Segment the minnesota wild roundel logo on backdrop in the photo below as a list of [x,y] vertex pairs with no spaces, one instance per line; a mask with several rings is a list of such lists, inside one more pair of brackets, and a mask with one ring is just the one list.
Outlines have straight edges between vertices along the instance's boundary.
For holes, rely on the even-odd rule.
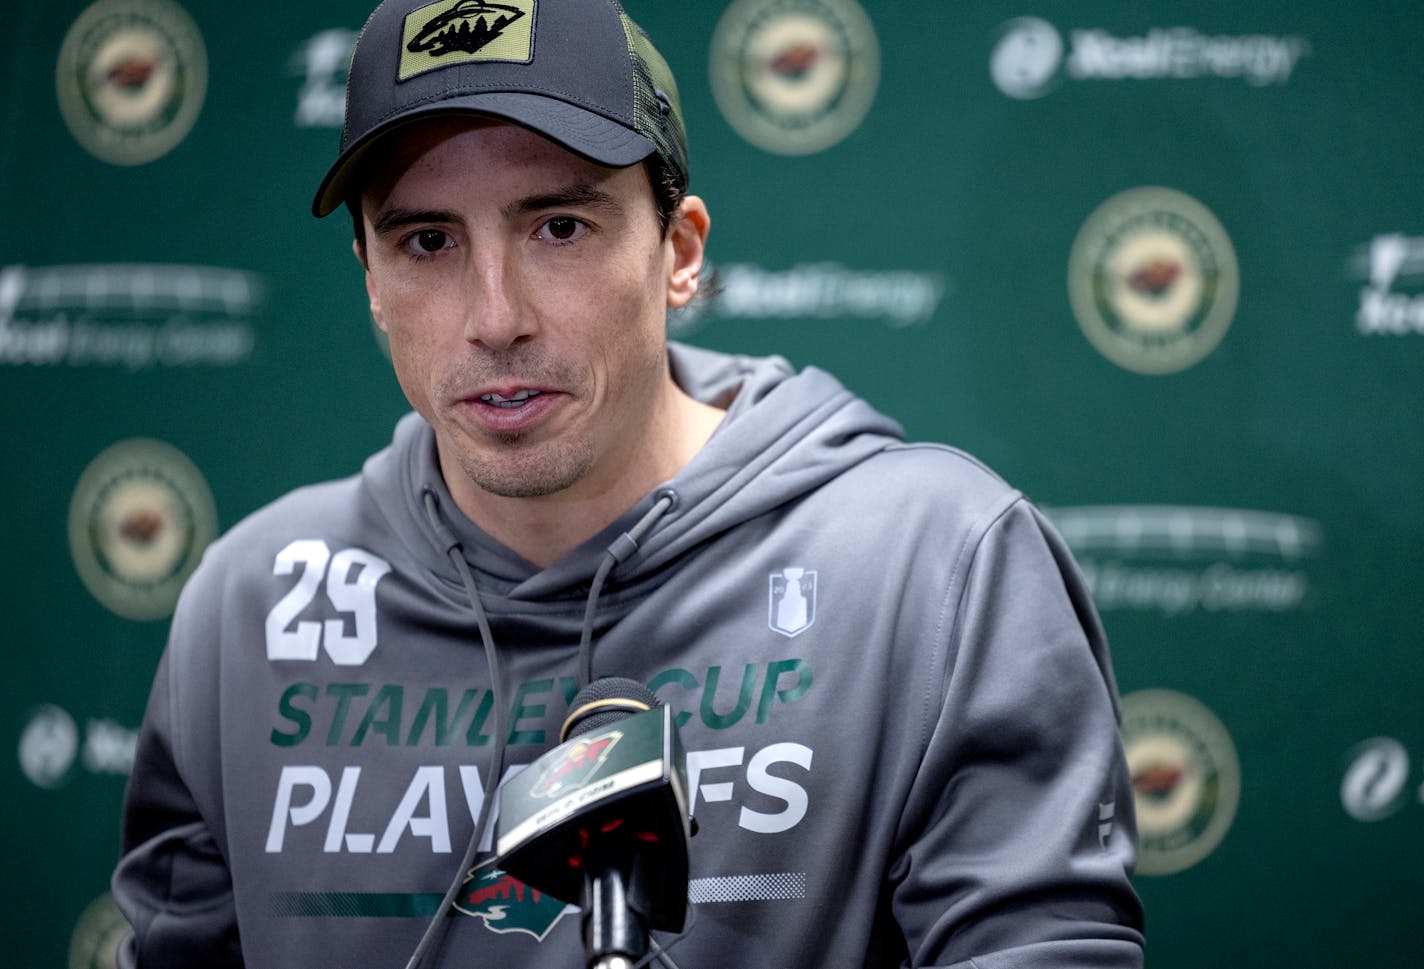
[[67,965],[69,969],[114,969],[118,964],[118,951],[123,941],[131,932],[129,925],[110,894],[106,893],[86,906],[75,925],[70,940]]
[[1089,216],[1074,241],[1069,261],[1068,284],[1071,307],[1085,336],[1109,361],[1134,372],[1151,375],[1173,374],[1199,363],[1218,346],[1232,322],[1237,304],[1240,276],[1232,242],[1216,216],[1197,200],[1175,189],[1148,186],[1130,189],[1108,199]]
[[1195,865],[1219,846],[1234,820],[1241,789],[1240,765],[1234,745],[1224,725],[1206,706],[1189,696],[1168,689],[1136,691],[1122,698],[1121,732],[1133,790],[1139,833],[1138,872],[1145,875],[1168,875]]
[[95,458],[81,475],[70,503],[69,542],[76,568],[86,587],[105,607],[125,618],[137,620],[159,619],[171,614],[182,586],[197,565],[206,546],[217,536],[217,517],[211,492],[198,468],[177,449],[159,440],[131,439],[112,445]]
[[874,28],[863,8],[853,0],[735,0],[722,16],[713,37],[710,59],[711,88],[722,115],[745,140],[771,153],[803,156],[823,150],[847,137],[861,124],[871,107],[879,83],[880,53]]
[[153,161],[170,151],[188,135],[200,112],[206,95],[208,65],[204,43],[196,24],[182,7],[168,0],[100,0],[82,12],[70,28],[62,44],[56,68],[56,88],[62,116],[76,140],[95,157],[112,164],[130,166]]
[[525,933],[541,943],[569,908],[563,901],[530,887],[494,866],[492,860],[474,869],[456,897],[455,908],[462,913],[481,919],[487,929],[500,934]]

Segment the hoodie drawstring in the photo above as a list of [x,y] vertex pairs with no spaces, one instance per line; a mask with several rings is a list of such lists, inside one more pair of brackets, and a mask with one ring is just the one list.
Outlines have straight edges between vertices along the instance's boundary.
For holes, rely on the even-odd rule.
[[582,626],[578,658],[580,690],[592,683],[592,637],[593,623],[597,602],[603,586],[612,569],[636,552],[640,540],[666,512],[670,511],[676,504],[676,493],[666,488],[661,492],[652,508],[628,531],[619,536],[608,548],[591,584]]
[[[487,790],[470,840],[455,876],[408,962],[406,969],[420,969],[444,933],[448,915],[461,888],[466,882],[490,821],[504,767],[507,728],[503,695],[503,675],[496,646],[473,573],[464,556],[462,544],[441,517],[437,495],[427,486],[421,494],[427,519],[436,537],[458,572],[476,619],[491,679],[495,732]],[[663,489],[648,512],[630,529],[622,534],[609,546],[591,584],[581,631],[578,659],[581,689],[592,680],[592,631],[596,606],[603,586],[612,570],[637,551],[639,542],[660,518],[675,506],[678,497],[671,489]]]
[[461,543],[442,519],[434,491],[428,487],[423,490],[423,502],[429,524],[458,572],[475,615],[490,674],[495,730],[489,777],[478,820],[455,875],[407,964],[407,969],[419,969],[443,935],[454,900],[469,876],[476,855],[490,821],[504,767],[506,739],[503,693],[503,678],[498,653],[473,573],[464,557]]

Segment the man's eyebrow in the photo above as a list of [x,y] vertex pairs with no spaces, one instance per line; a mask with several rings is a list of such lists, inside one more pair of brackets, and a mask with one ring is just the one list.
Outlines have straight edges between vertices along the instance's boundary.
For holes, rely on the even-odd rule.
[[588,184],[580,183],[563,188],[518,199],[505,206],[503,212],[506,217],[564,207],[593,207],[616,211],[621,209],[621,204],[614,195]]
[[[621,204],[615,196],[591,185],[580,183],[562,188],[517,199],[504,206],[502,211],[506,219],[521,214],[565,207],[592,207],[616,211],[621,209]],[[375,234],[384,234],[410,225],[421,224],[459,224],[463,219],[453,211],[434,209],[419,209],[396,206],[381,210],[372,221]]]
[[394,207],[381,210],[373,220],[373,227],[376,234],[384,234],[414,224],[443,224],[459,223],[462,219],[453,212],[443,210],[421,209],[410,209],[398,207]]

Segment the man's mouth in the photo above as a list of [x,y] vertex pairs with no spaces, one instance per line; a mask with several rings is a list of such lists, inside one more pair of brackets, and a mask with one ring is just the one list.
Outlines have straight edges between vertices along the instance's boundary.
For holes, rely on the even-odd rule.
[[519,391],[508,397],[492,392],[481,395],[479,399],[484,403],[503,408],[510,409],[517,408],[529,400],[540,395],[543,391],[526,389]]

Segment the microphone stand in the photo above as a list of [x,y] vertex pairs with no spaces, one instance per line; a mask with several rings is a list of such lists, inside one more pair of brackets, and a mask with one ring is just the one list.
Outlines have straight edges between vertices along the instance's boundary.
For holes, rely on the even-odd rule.
[[610,860],[603,866],[591,866],[585,875],[583,933],[589,969],[630,969],[646,955],[648,944],[648,932],[641,915],[642,906],[634,896],[632,865],[627,858]]

